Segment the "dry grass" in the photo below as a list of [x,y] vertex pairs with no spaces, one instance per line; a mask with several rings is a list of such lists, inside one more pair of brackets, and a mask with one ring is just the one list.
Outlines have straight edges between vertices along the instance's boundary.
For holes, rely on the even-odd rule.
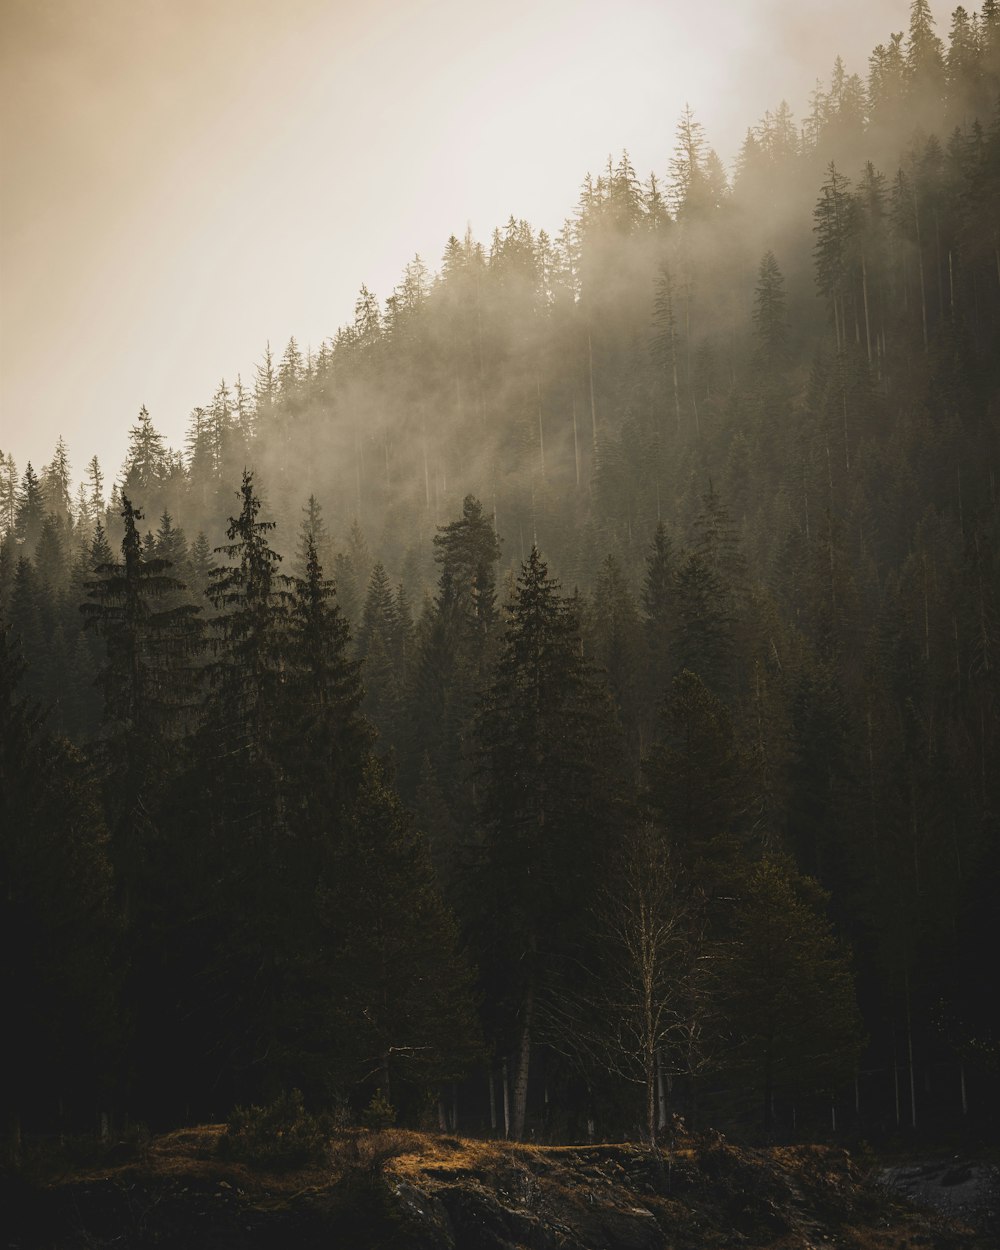
[[[345,1129],[333,1134],[323,1162],[276,1174],[220,1157],[217,1147],[226,1125],[208,1125],[177,1130],[152,1140],[140,1158],[49,1175],[46,1184],[112,1181],[180,1192],[228,1188],[259,1212],[277,1211],[308,1195],[338,1193],[348,1202],[379,1191],[378,1178],[408,1182],[412,1192],[445,1197],[459,1189],[485,1205],[511,1202],[520,1210],[540,1210],[571,1224],[596,1209],[627,1214],[637,1203],[649,1208],[683,1250],[721,1248],[733,1226],[731,1203],[749,1193],[747,1243],[775,1250],[796,1250],[825,1240],[850,1250],[896,1250],[921,1244],[929,1229],[927,1218],[902,1204],[886,1201],[859,1183],[861,1175],[844,1151],[820,1146],[799,1146],[747,1151],[721,1140],[685,1139],[670,1154],[674,1187],[666,1193],[653,1171],[648,1149],[634,1143],[566,1146],[543,1146],[396,1129]],[[760,1212],[772,1199],[786,1227],[758,1227]],[[938,1235],[940,1246],[981,1247],[985,1242]]]

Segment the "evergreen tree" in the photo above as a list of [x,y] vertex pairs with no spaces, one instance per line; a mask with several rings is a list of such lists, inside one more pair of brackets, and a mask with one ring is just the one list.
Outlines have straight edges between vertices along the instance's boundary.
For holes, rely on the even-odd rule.
[[817,269],[817,282],[821,293],[827,298],[833,315],[838,351],[846,343],[847,302],[850,295],[851,259],[856,220],[856,209],[849,180],[839,173],[832,161],[828,167],[829,177],[823,185],[814,212],[814,230],[817,240],[814,251]]
[[88,500],[91,518],[96,523],[105,519],[106,503],[104,497],[104,475],[100,467],[99,460],[95,454],[88,463],[87,470],[87,478]]
[[48,511],[52,513],[62,522],[68,521],[72,514],[72,503],[70,491],[71,473],[68,451],[64,440],[60,434],[52,460],[44,469],[42,476],[42,489]]
[[0,451],[0,534],[5,536],[15,532],[18,501],[18,480],[15,460],[9,452],[5,455]]
[[730,719],[724,707],[695,674],[685,670],[677,677],[663,706],[658,741],[644,765],[646,784],[645,803],[656,824],[666,832],[677,867],[687,873],[689,881],[713,896],[723,895],[741,868],[741,819],[746,801],[743,766]]
[[762,368],[769,370],[778,370],[785,364],[788,336],[787,317],[783,278],[773,252],[768,251],[762,259],[758,273],[758,283],[756,288],[753,318],[758,357]]
[[30,462],[28,462],[17,497],[14,521],[14,534],[22,547],[29,555],[33,552],[41,533],[46,510],[46,503],[43,490]]
[[22,694],[23,661],[6,625],[0,627],[0,872],[5,886],[0,893],[0,932],[9,957],[4,960],[0,989],[11,1022],[1,1095],[13,1161],[19,1160],[21,1126],[46,1131],[63,1128],[82,1114],[92,1114],[95,1097],[110,1105],[116,1056],[115,986],[111,970],[114,929],[111,905],[111,875],[97,791],[82,759],[74,750],[49,738],[39,709]]
[[[150,844],[156,837],[155,816],[168,758],[168,744],[179,736],[182,718],[192,699],[189,665],[199,639],[192,619],[198,609],[175,600],[183,585],[170,575],[170,563],[160,558],[145,558],[137,524],[143,517],[125,494],[121,513],[124,529],[121,561],[99,564],[95,570],[97,579],[86,584],[90,602],[80,606],[87,624],[95,628],[105,641],[106,658],[99,675],[104,694],[106,740],[103,753],[113,855],[123,896],[125,921],[131,922],[137,892],[141,893]],[[92,551],[99,555],[104,534],[96,532]]]
[[935,24],[929,0],[911,0],[909,32],[906,50],[906,75],[910,94],[922,108],[941,100],[945,79],[944,47],[935,31]]
[[618,747],[608,721],[608,707],[581,657],[577,618],[534,547],[517,581],[495,674],[480,712],[480,818],[483,830],[481,885],[486,906],[483,958],[492,1001],[506,1004],[506,1019],[497,1022],[499,1045],[513,1044],[516,1056],[511,1133],[517,1138],[524,1134],[531,1049],[544,1008],[546,984],[559,962],[579,941],[578,921],[595,892],[597,875],[618,820],[617,778],[621,777]]
[[338,950],[342,978],[341,1053],[353,1058],[355,1079],[363,1089],[375,1087],[394,1108],[414,1109],[443,1083],[463,1077],[478,1056],[479,1042],[473,1007],[471,971],[459,952],[457,927],[444,906],[433,873],[426,840],[408,818],[374,762],[368,768],[337,860],[340,882],[342,947]]
[[296,801],[305,805],[308,813],[304,818],[307,828],[321,828],[325,818],[342,810],[357,791],[372,742],[372,731],[360,714],[363,695],[358,662],[349,658],[349,630],[336,602],[333,584],[325,579],[315,544],[308,542],[305,576],[295,579],[288,608],[283,681],[279,698],[286,709],[284,731],[287,743],[286,782]]
[[657,527],[647,556],[642,593],[642,604],[646,636],[651,696],[647,702],[655,707],[665,694],[671,672],[672,633],[674,628],[676,571],[672,543],[662,522]]
[[614,557],[608,556],[598,571],[588,617],[589,633],[595,662],[604,672],[617,709],[630,755],[637,760],[640,752],[640,734],[639,693],[640,671],[643,660],[642,631],[637,605]]
[[238,826],[249,843],[258,847],[281,823],[280,810],[275,801],[274,761],[268,749],[272,714],[282,677],[281,654],[287,615],[288,579],[277,571],[282,557],[268,545],[268,536],[276,524],[259,519],[260,501],[255,493],[252,472],[243,471],[240,515],[230,518],[226,543],[214,551],[229,562],[211,570],[208,596],[218,614],[210,623],[215,636],[215,658],[209,667],[211,686],[207,729],[213,740],[211,751],[219,764],[214,783],[223,785],[217,819]]
[[311,540],[321,565],[328,570],[333,570],[333,553],[331,540],[322,514],[324,509],[314,494],[310,494],[306,505],[302,510],[303,515],[299,530],[296,575],[305,576],[308,563],[308,548]]
[[786,862],[766,858],[753,870],[735,913],[735,941],[726,948],[724,977],[730,991],[728,1007],[736,1043],[730,1062],[760,1099],[765,1134],[773,1131],[775,1095],[822,1091],[830,1094],[855,1075],[863,1043],[862,1024],[856,1002],[850,965],[822,912],[827,898],[813,881],[797,874]]
[[129,442],[123,472],[123,489],[133,498],[139,495],[147,496],[158,488],[168,475],[168,455],[164,439],[154,426],[148,410],[143,405],[138,415],[137,423],[129,430]]

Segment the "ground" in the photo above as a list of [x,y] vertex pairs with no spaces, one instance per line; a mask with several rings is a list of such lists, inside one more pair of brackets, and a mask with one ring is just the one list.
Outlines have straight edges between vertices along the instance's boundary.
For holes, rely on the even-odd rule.
[[[715,1247],[778,1250],[837,1247],[847,1250],[988,1250],[996,1246],[995,1205],[978,1198],[947,1210],[914,1207],[890,1187],[922,1179],[859,1167],[844,1150],[823,1146],[739,1148],[715,1133],[681,1138],[656,1156],[639,1144],[539,1147],[392,1130],[337,1132],[321,1162],[278,1174],[220,1158],[221,1125],[176,1131],[95,1166],[36,1166],[5,1176],[0,1201],[6,1225],[0,1237],[9,1250],[66,1250],[152,1246],[178,1250],[320,1250],[621,1250],[711,1250]],[[969,1163],[949,1183],[945,1172],[938,1173],[938,1190],[966,1186],[980,1165]],[[996,1193],[984,1182],[977,1195]]]

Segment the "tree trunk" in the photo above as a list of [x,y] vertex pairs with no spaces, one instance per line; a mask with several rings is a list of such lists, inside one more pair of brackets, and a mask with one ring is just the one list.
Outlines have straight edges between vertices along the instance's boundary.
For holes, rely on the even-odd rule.
[[914,1130],[917,1126],[917,1112],[915,1090],[915,1074],[913,1054],[913,1045],[912,1022],[909,979],[908,969],[904,969],[904,986],[906,1015],[907,1049],[909,1072],[909,1082],[911,1125]]
[[662,1054],[658,1049],[656,1058],[657,1076],[658,1111],[657,1124],[658,1129],[661,1133],[666,1130],[668,1122],[668,1084],[663,1069]]
[[508,1059],[504,1058],[502,1066],[502,1090],[503,1100],[504,1134],[505,1139],[509,1139],[511,1135],[510,1097],[509,1074]]
[[646,1113],[648,1141],[651,1149],[655,1152],[657,1145],[657,1066],[655,1048],[647,1047],[645,1058],[646,1100]]
[[526,989],[522,1006],[521,1031],[518,1050],[518,1061],[513,1094],[513,1110],[511,1132],[515,1140],[522,1140],[524,1136],[527,1107],[528,1085],[531,1051],[531,1032],[533,1020],[534,994],[534,986],[530,982]]
[[764,1060],[764,1109],[763,1124],[765,1140],[769,1142],[771,1138],[773,1125],[773,1046],[769,1041],[765,1047]]
[[598,440],[597,433],[596,409],[593,370],[592,347],[592,339],[590,331],[588,329],[588,354],[589,386],[590,400],[592,419],[592,433],[595,458],[595,464]]
[[921,300],[922,328],[925,353],[927,352],[929,344],[924,262],[920,229],[919,211],[916,198],[916,193],[914,189],[914,213]]
[[536,389],[539,445],[540,470],[541,476],[544,482],[546,469],[545,466],[545,454],[543,424],[543,419],[539,377],[536,372]]
[[580,483],[580,458],[578,436],[577,409],[576,397],[574,396],[572,400],[573,436],[575,468],[575,476],[576,488],[579,489]]

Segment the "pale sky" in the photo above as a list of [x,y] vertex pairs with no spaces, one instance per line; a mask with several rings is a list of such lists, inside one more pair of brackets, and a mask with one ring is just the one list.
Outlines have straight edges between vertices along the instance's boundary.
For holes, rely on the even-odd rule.
[[[208,400],[222,377],[250,382],[267,340],[279,355],[290,336],[314,348],[350,318],[362,282],[384,300],[416,251],[436,271],[447,237],[470,226],[481,241],[512,214],[555,233],[572,210],[584,175],[627,147],[640,177],[666,173],[676,121],[687,100],[728,165],[747,127],[785,96],[800,119],[817,75],[826,79],[837,52],[864,77],[871,48],[908,24],[908,0],[699,0],[506,0],[499,4],[432,0],[0,0],[0,448],[40,468],[63,433],[77,477],[96,451],[110,480],[121,465],[128,427],[143,402],[171,443],[179,447],[191,408]],[[947,7],[934,5],[940,36],[947,35]]]

